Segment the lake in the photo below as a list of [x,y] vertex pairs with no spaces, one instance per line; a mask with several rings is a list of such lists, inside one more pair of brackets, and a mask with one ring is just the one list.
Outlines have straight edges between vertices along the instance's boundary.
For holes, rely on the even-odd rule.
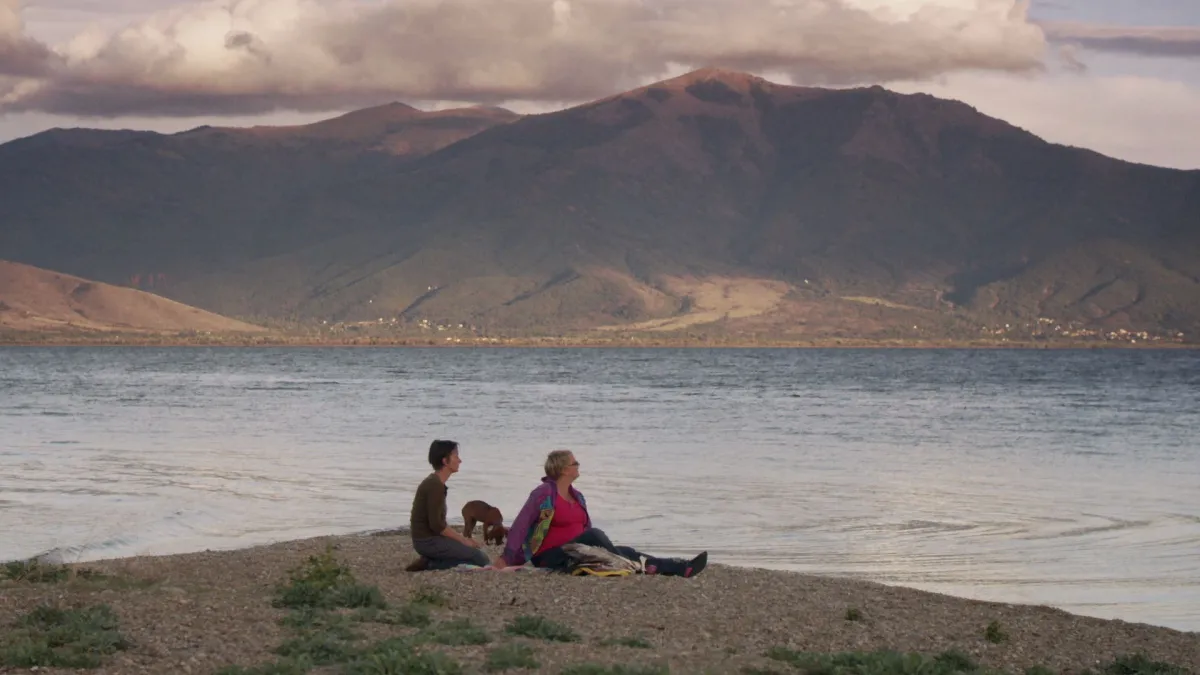
[[434,437],[460,441],[463,468],[450,482],[451,516],[467,501],[481,498],[499,507],[509,522],[539,479],[547,451],[569,447],[581,461],[580,482],[595,520],[614,540],[667,556],[708,550],[713,562],[855,577],[980,599],[1052,605],[1083,614],[1200,631],[1200,352],[1180,350],[526,349],[486,348],[11,348],[0,350],[0,561],[52,551],[67,561],[242,547],[280,540],[406,525],[413,488],[429,471],[425,455]]

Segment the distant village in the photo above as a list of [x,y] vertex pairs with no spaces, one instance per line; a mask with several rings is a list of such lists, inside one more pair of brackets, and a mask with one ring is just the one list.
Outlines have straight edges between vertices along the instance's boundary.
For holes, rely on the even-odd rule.
[[[1114,329],[1108,330],[1085,327],[1076,322],[1041,317],[1032,322],[1007,323],[997,326],[984,326],[980,328],[981,336],[1001,342],[1055,341],[1064,342],[1099,342],[1136,345],[1165,344],[1184,344],[1187,340],[1185,333],[1177,331],[1156,332],[1143,330]],[[383,331],[391,333],[416,331],[431,336],[444,334],[436,340],[447,343],[504,343],[507,339],[486,335],[487,331],[473,324],[458,322],[439,323],[425,318],[410,322],[396,317],[380,319],[351,322],[336,322],[322,321],[322,327],[332,335],[361,335]]]
[[1134,344],[1144,343],[1183,343],[1186,339],[1185,333],[1177,331],[1158,332],[1129,330],[1123,328],[1108,330],[1083,327],[1076,322],[1064,322],[1040,316],[1034,323],[1012,324],[1007,323],[1000,327],[982,327],[981,332],[987,335],[1004,338],[1008,337],[1042,339],[1060,338],[1085,341],[1096,340]]

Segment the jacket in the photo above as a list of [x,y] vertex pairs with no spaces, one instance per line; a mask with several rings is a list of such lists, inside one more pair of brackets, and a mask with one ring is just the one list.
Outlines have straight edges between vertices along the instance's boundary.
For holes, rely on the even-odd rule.
[[[544,477],[540,485],[532,491],[510,527],[503,555],[506,563],[517,567],[532,559],[533,555],[540,547],[549,529],[554,516],[554,498],[557,493],[556,481],[552,478]],[[591,528],[592,524],[584,496],[572,486],[569,492],[583,509],[585,514],[585,528]]]

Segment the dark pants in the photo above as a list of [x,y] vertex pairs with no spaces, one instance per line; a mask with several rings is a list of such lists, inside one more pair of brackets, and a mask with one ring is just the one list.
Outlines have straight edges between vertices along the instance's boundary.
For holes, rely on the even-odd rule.
[[413,539],[413,546],[416,552],[428,560],[427,570],[445,570],[464,564],[472,564],[483,567],[491,563],[487,554],[483,550],[471,547],[445,536],[436,536],[431,538]]
[[[603,548],[613,553],[634,561],[639,561],[643,554],[630,547],[624,546],[615,546],[604,532],[597,528],[589,528],[570,542]],[[540,552],[532,557],[532,562],[535,567],[542,567],[560,571],[569,571],[570,559],[560,546]],[[661,567],[664,561],[650,556],[646,556],[646,566]]]

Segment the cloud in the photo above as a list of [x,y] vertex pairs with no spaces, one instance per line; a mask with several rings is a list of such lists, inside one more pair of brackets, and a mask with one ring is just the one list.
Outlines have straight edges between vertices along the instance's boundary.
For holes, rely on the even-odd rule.
[[1058,53],[1059,59],[1067,70],[1074,73],[1083,73],[1087,72],[1088,68],[1087,64],[1079,57],[1079,51],[1076,45],[1070,44],[1059,45]]
[[7,76],[17,77],[39,75],[45,73],[54,55],[47,46],[25,35],[20,10],[20,0],[0,0],[0,78]]
[[1119,26],[1079,23],[1056,22],[1042,24],[1049,39],[1055,42],[1074,44],[1093,50],[1116,52],[1147,56],[1170,57],[1200,57],[1200,27],[1183,26],[1171,27],[1151,27]]
[[1028,20],[1026,0],[909,0],[872,8],[867,0],[414,0],[223,0],[175,7],[115,31],[87,30],[59,48],[63,62],[33,85],[0,95],[0,111],[37,111],[84,116],[246,114],[283,110],[331,110],[397,99],[503,103],[508,102],[567,103],[611,94],[684,67],[718,66],[761,72],[781,72],[810,84],[845,84],[899,78],[921,78],[964,69],[1023,71],[1040,68],[1045,42],[1042,29]]
[[966,102],[985,114],[1005,120],[1052,142],[1092,149],[1106,155],[1129,161],[1185,169],[1200,169],[1200,95],[1200,88],[1180,81],[1148,77],[1095,75],[1080,77],[1067,74],[1034,78],[996,73],[955,74],[932,82],[893,82],[886,86],[901,92],[922,92]]

